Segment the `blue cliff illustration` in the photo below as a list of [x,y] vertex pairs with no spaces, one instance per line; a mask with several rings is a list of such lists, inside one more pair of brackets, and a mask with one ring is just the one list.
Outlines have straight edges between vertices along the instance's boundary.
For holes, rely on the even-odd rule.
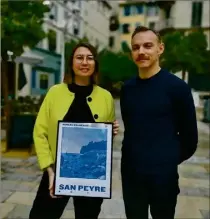
[[[81,142],[81,137],[84,141],[85,135],[80,134],[80,138],[75,139],[75,142],[68,142],[68,141],[64,144],[66,149],[62,151],[61,157],[60,170],[60,177],[71,178],[76,178],[95,179],[106,180],[106,159],[107,147],[106,134],[106,130],[103,130],[103,132],[99,132],[100,135],[95,142],[90,141],[85,145],[79,147],[76,143]],[[82,130],[88,131],[92,131],[90,130],[84,129]],[[90,138],[89,134],[85,136],[89,136],[89,140]],[[70,143],[67,145],[67,142]],[[74,150],[72,147],[74,146]],[[77,152],[76,150],[75,148],[77,148]],[[72,153],[68,152],[72,151]],[[93,134],[93,129],[92,132]]]

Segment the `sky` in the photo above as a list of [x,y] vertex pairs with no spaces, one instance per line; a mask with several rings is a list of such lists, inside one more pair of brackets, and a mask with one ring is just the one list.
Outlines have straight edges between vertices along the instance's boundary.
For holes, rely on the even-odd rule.
[[95,139],[95,141],[99,141],[106,140],[107,130],[105,129],[87,129],[79,127],[80,128],[63,127],[62,130],[63,128],[62,136],[63,134],[62,147],[62,153],[79,153],[82,146],[86,145],[93,139]]

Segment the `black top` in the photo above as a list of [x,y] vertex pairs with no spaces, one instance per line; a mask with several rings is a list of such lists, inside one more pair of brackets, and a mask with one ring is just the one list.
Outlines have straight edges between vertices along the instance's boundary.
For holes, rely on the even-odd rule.
[[139,172],[149,173],[153,172],[160,173],[166,171],[176,170],[178,164],[191,157],[194,153],[197,147],[198,139],[196,115],[194,103],[190,87],[181,79],[165,70],[161,70],[155,75],[148,79],[143,79],[136,77],[126,82],[122,88],[120,104],[121,102],[121,112],[125,128],[122,151],[123,162]]
[[68,122],[93,122],[95,121],[92,114],[90,109],[87,103],[87,101],[91,101],[91,97],[87,97],[92,93],[93,89],[93,85],[85,86],[81,86],[74,84],[69,84],[68,87],[69,91],[75,93],[75,97],[74,100],[65,116],[64,115],[63,121]]

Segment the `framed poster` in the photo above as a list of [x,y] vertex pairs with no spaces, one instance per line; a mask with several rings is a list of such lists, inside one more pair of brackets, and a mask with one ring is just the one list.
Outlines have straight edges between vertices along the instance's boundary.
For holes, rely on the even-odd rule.
[[72,123],[59,121],[58,124],[57,147],[55,170],[55,183],[54,194],[60,196],[75,196],[92,197],[111,198],[112,163],[113,128],[113,123]]

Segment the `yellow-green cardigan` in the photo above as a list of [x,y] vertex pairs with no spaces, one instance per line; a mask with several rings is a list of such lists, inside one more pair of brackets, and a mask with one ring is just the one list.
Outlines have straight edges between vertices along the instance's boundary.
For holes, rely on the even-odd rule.
[[[74,99],[74,93],[70,92],[66,83],[60,83],[62,84],[55,85],[50,88],[41,106],[35,123],[33,135],[35,148],[39,164],[42,170],[49,166],[55,162],[56,147],[57,131],[57,126],[58,120],[62,120],[68,110]],[[95,84],[91,95],[87,97],[87,102],[90,108],[96,122],[114,122],[115,118],[115,112],[114,101],[110,93],[106,90],[96,85]]]

